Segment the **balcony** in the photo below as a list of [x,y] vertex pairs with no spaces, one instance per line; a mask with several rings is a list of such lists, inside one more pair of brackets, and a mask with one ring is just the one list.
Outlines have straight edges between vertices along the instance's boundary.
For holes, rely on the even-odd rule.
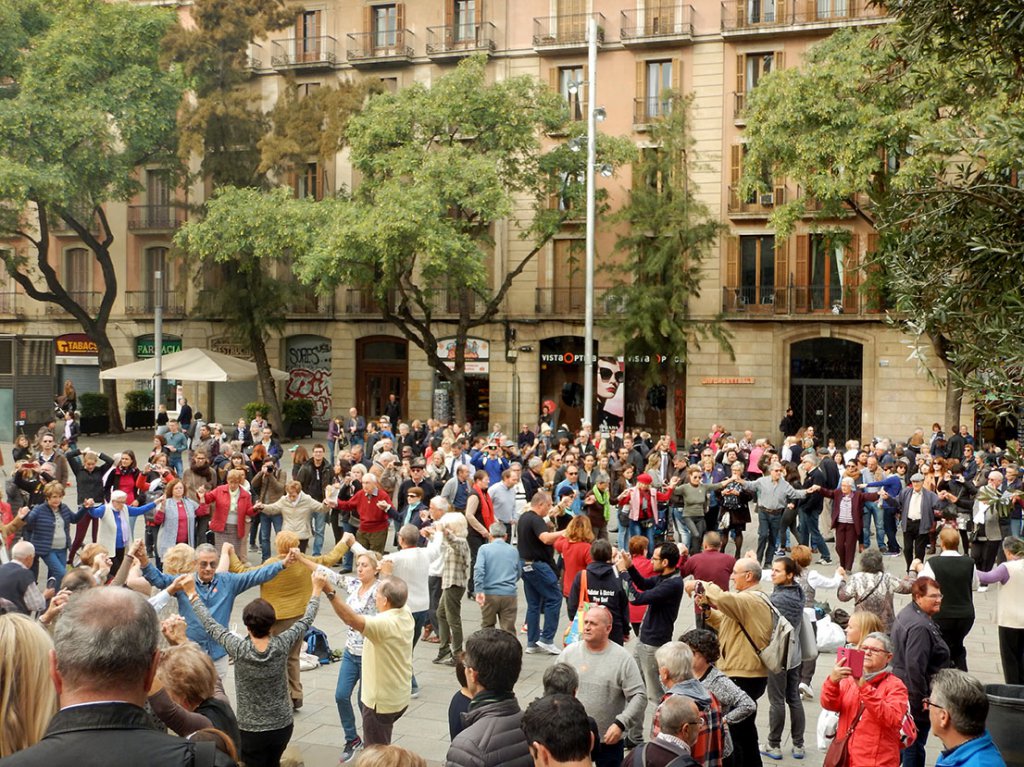
[[788,32],[803,32],[818,30],[828,30],[841,26],[861,26],[881,23],[891,19],[882,8],[872,4],[867,0],[810,0],[806,2],[786,2],[782,0],[727,0],[722,5],[722,36],[733,38],[751,38]]
[[283,71],[330,69],[338,63],[338,41],[334,37],[327,35],[322,36],[294,38],[273,41],[272,46],[271,66],[276,70]]
[[496,26],[490,21],[475,25],[451,25],[427,27],[428,35],[426,49],[427,56],[436,61],[452,61],[479,52],[492,53],[495,49]]
[[19,311],[16,290],[12,287],[0,290],[0,316],[14,316],[19,314]]
[[723,313],[732,317],[759,318],[768,318],[780,315],[810,315],[820,320],[826,318],[837,322],[844,318],[852,319],[875,318],[884,313],[884,308],[877,299],[863,295],[857,287],[813,285],[791,286],[785,287],[763,287],[747,286],[723,288]]
[[[583,287],[548,287],[535,289],[535,312],[540,315],[575,316],[582,321],[585,311],[585,292]],[[621,313],[622,308],[617,298],[599,293],[595,295],[594,306],[594,316],[607,316]]]
[[558,16],[534,18],[533,49],[538,53],[552,54],[577,52],[587,47],[586,35],[588,23],[591,18],[596,19],[598,46],[604,42],[605,19],[604,14],[596,13],[594,14],[569,14]]
[[409,30],[387,30],[367,33],[352,33],[347,35],[348,43],[347,61],[354,67],[364,67],[381,66],[408,63],[414,55],[413,43],[415,38]]
[[244,67],[247,72],[252,73],[262,69],[264,64],[265,52],[263,46],[256,43],[250,43],[246,55]]
[[200,318],[215,319],[223,319],[226,315],[222,306],[225,301],[229,300],[228,295],[223,288],[201,288],[196,295],[192,313]]
[[333,293],[325,295],[309,291],[292,298],[287,307],[287,314],[291,317],[315,317],[323,319],[335,319],[335,297]]
[[[463,294],[461,290],[439,288],[429,291],[426,295],[434,315],[459,315],[462,311]],[[474,293],[470,291],[465,294],[465,310],[471,315],[475,314],[478,310],[483,308],[481,299]]]
[[[91,291],[68,291],[68,295],[71,299],[85,310],[89,315],[94,316],[98,311],[103,296],[103,292]],[[45,305],[45,314],[54,315],[66,314],[64,308],[57,304],[48,302]]]
[[670,8],[638,9],[628,9],[621,12],[620,40],[626,48],[634,47],[659,46],[692,41],[692,22],[693,10],[692,6],[680,4]]
[[[93,211],[87,211],[83,209],[72,209],[71,215],[77,222],[88,225],[88,231],[93,235],[99,235],[101,230],[99,216]],[[77,237],[77,234],[68,223],[55,212],[50,212],[47,218],[51,234],[60,237]]]
[[777,206],[785,204],[786,200],[786,188],[782,186],[776,186],[769,192],[760,192],[747,197],[741,195],[738,187],[731,185],[728,189],[729,195],[727,209],[730,217],[767,218]]
[[[156,294],[154,290],[144,291],[126,291],[125,296],[125,315],[130,316],[150,316],[154,315]],[[165,291],[162,302],[163,317],[183,318],[186,314],[186,303],[184,290],[176,290],[174,291]]]
[[155,232],[170,232],[179,228],[185,220],[185,211],[173,205],[133,205],[128,207],[128,229],[136,233]]
[[656,97],[643,97],[634,99],[633,129],[637,132],[649,130],[650,124],[670,114],[672,105],[671,99]]

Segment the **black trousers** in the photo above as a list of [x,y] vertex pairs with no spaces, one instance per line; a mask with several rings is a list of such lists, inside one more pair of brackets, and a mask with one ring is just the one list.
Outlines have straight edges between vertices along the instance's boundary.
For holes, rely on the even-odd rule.
[[[745,719],[730,726],[734,748],[733,752],[730,758],[731,764],[737,767],[761,767],[762,763],[760,752],[755,712]],[[732,681],[752,698],[755,702],[764,695],[767,688],[767,677],[729,677]]]
[[1024,685],[1024,629],[999,626],[998,633],[1001,661],[1003,666],[1004,682],[1009,685]]
[[427,622],[432,626],[435,633],[439,632],[436,612],[439,605],[442,592],[442,576],[428,576],[428,582],[429,604]]
[[268,731],[257,732],[241,730],[241,761],[248,767],[279,767],[282,756],[290,740],[294,725],[290,723],[287,727]]
[[[928,533],[921,534],[907,530],[904,533],[904,547],[903,551],[906,562],[909,569],[911,563],[915,558],[923,561],[925,556],[930,537]],[[915,520],[908,520],[908,526],[920,524]]]
[[950,660],[952,667],[965,672],[968,670],[966,652],[964,641],[974,624],[976,618],[972,617],[966,618],[949,618],[935,617],[934,621],[940,630],[942,636],[949,648],[951,656]]
[[475,594],[474,581],[474,573],[478,552],[481,546],[487,541],[474,530],[471,529],[467,537],[467,542],[470,550],[471,560],[466,591],[467,595],[471,595]]

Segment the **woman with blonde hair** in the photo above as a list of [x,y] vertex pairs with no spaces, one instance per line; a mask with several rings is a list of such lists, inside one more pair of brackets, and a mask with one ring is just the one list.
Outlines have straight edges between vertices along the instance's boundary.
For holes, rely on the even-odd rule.
[[564,566],[563,581],[563,592],[570,620],[574,617],[570,605],[569,597],[573,582],[579,572],[585,569],[592,560],[590,550],[595,538],[589,516],[581,515],[572,518],[567,527],[565,536],[557,538],[555,542],[555,549],[561,554]]
[[44,629],[26,616],[18,614],[0,615],[0,759],[34,745],[41,740],[51,719],[57,710],[57,695],[49,674],[52,641]]
[[423,757],[409,750],[393,745],[375,745],[363,751],[356,762],[357,767],[426,767],[427,763]]
[[470,561],[470,551],[467,539],[468,523],[464,514],[449,511],[434,526],[434,535],[441,535],[442,593],[436,614],[439,624],[437,628],[440,641],[439,651],[433,663],[454,666],[456,656],[463,651],[463,634],[461,614],[461,602],[468,580]]

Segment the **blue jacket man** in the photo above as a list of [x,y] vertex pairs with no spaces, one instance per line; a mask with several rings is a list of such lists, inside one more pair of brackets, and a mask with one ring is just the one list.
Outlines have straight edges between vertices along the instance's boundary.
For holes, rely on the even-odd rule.
[[[202,544],[196,548],[197,560],[196,590],[205,606],[217,622],[225,626],[229,625],[235,598],[242,592],[271,580],[284,569],[286,560],[273,562],[257,569],[241,573],[219,572],[215,570],[219,557],[215,548],[209,544]],[[186,619],[186,633],[188,638],[200,646],[215,662],[227,656],[224,648],[210,637],[197,618],[185,593],[179,590],[175,595],[180,615]],[[133,552],[139,554],[138,559],[143,575],[148,582],[160,589],[165,589],[173,583],[176,576],[163,573],[150,563],[143,552]]]

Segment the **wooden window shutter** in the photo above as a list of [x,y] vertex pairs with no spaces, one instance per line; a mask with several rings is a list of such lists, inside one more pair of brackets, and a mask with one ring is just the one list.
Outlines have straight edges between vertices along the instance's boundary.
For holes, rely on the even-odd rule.
[[683,63],[681,58],[675,58],[671,60],[672,73],[671,71],[671,86],[673,91],[677,94],[681,94],[682,90],[682,73]]
[[860,283],[859,254],[859,235],[853,233],[846,248],[844,262],[845,279],[843,301],[845,312],[857,313],[860,294],[859,287]]
[[774,206],[779,206],[786,203],[786,183],[784,178],[776,178],[773,183],[773,202]]
[[313,36],[318,39],[323,35],[323,10],[316,10],[313,17],[314,19]]
[[[374,27],[374,7],[369,5],[363,8],[363,27],[365,35],[371,35],[375,32]],[[366,46],[367,49],[371,48],[373,43],[372,42]]]
[[455,0],[445,0],[444,9],[444,24],[446,29],[450,29],[454,23],[455,7]]
[[740,241],[738,236],[729,234],[726,238],[726,255],[725,278],[725,286],[728,288],[739,288],[739,247]]
[[579,88],[577,92],[577,98],[579,102],[581,112],[583,112],[583,119],[586,120],[587,118],[585,110],[589,104],[589,97],[590,81],[589,66],[585,63],[582,67],[582,77],[583,83]]
[[775,17],[775,23],[788,23],[787,12],[786,0],[776,0]]
[[796,235],[796,247],[794,267],[794,283],[796,291],[794,298],[795,310],[799,312],[807,311],[809,303],[808,299],[810,236],[806,234]]
[[[789,240],[775,237],[774,249],[775,263],[774,267],[775,273],[775,293],[774,304],[776,313],[786,313],[788,309],[788,295],[787,290],[789,282],[789,259],[788,254]],[[766,254],[762,253],[762,260]]]
[[484,11],[484,0],[476,0],[474,17],[472,20],[473,24],[478,27],[483,24],[485,18]]
[[300,40],[304,38],[304,12],[300,12],[297,16],[295,30],[296,28],[295,37]]
[[812,21],[817,20],[817,0],[805,0],[804,21]]
[[780,50],[773,53],[773,62],[772,60],[773,71],[783,70],[785,66],[785,59],[784,52]]
[[[866,248],[866,257],[872,257],[877,254],[880,246],[879,235],[875,230],[867,235]],[[869,311],[879,311],[884,308],[882,299],[877,290],[873,290],[865,299],[866,307]],[[874,275],[878,273],[879,269],[878,265],[870,258],[865,258],[871,262],[867,263],[865,269],[865,276],[870,279]]]
[[636,98],[646,99],[646,61],[637,60],[636,63],[636,67],[635,71],[636,75]]
[[746,59],[744,55],[737,55],[736,82],[736,95],[745,94],[746,74]]
[[549,78],[549,86],[552,92],[559,93],[560,89],[559,77],[560,71],[558,67],[551,67],[548,72]]
[[395,5],[396,13],[395,44],[397,48],[404,48],[407,44],[404,38],[405,32],[405,3],[398,3]]

